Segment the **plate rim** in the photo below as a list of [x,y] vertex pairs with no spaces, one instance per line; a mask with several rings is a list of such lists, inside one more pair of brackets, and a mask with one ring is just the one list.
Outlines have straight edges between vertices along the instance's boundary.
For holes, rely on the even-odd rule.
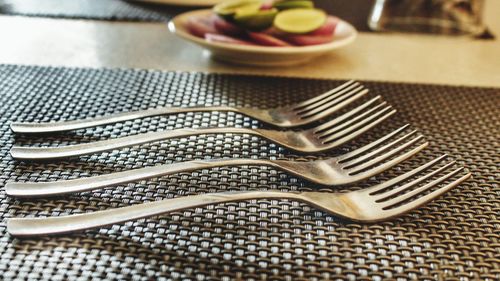
[[351,43],[357,38],[358,32],[353,25],[341,19],[340,20],[339,24],[344,25],[347,29],[351,31],[350,35],[342,39],[336,40],[326,44],[307,46],[277,47],[240,45],[215,42],[209,42],[190,33],[180,24],[189,16],[207,14],[213,11],[210,9],[200,9],[198,10],[194,10],[179,14],[173,18],[168,22],[168,28],[170,32],[186,40],[208,47],[214,47],[230,51],[241,51],[250,53],[281,54],[303,54],[328,51],[342,47]]

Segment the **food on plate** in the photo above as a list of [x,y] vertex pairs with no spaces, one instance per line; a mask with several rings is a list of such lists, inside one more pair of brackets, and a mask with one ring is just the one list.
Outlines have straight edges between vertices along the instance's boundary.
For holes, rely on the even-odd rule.
[[333,35],[303,35],[297,34],[299,35],[289,35],[284,39],[293,44],[301,46],[314,45],[324,44],[333,41]]
[[314,8],[314,5],[312,1],[302,0],[290,0],[288,1],[280,1],[276,2],[273,6],[278,9],[281,10],[297,8]]
[[255,42],[260,45],[269,46],[281,47],[288,46],[292,46],[291,44],[285,41],[268,34],[260,32],[248,32],[248,36]]
[[259,30],[263,30],[270,27],[273,23],[273,22],[279,10],[272,8],[271,9],[261,10],[251,13],[236,13],[234,16],[234,22],[238,25],[245,29],[253,31]]
[[223,34],[230,35],[230,36],[243,34],[245,32],[244,29],[234,24],[223,19],[216,15],[213,15],[212,20],[213,20],[213,24],[216,30]]
[[206,33],[203,37],[209,42],[228,43],[232,44],[245,45],[255,45],[254,43],[247,41],[239,39],[224,35],[220,34]]
[[320,27],[313,31],[308,34],[313,35],[328,35],[333,36],[334,34],[335,29],[339,21],[339,19],[333,16],[328,16],[324,24]]
[[327,16],[326,13],[321,10],[317,9],[296,8],[283,11],[276,15],[274,22],[274,26],[278,29],[285,32],[293,34],[302,34],[315,31],[317,29],[323,26],[326,21]]
[[231,19],[236,13],[247,13],[260,10],[263,3],[262,0],[233,0],[229,1],[225,1],[219,4],[214,6],[213,11],[218,15],[222,17],[227,19]]
[[217,31],[214,26],[213,22],[210,18],[196,17],[197,18],[192,17],[194,18],[189,18],[187,23],[187,27],[190,33],[196,36],[204,38],[203,37],[208,33],[217,33]]
[[211,42],[230,44],[278,47],[307,46],[329,43],[333,41],[336,28],[340,21],[337,17],[329,15],[322,10],[314,8],[314,2],[307,0],[228,0],[214,6],[212,14],[191,17],[187,22],[187,28],[191,34]]

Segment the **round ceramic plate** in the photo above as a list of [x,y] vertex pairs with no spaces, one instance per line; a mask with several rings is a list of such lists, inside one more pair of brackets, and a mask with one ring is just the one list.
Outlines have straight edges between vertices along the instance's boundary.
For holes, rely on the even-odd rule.
[[200,7],[205,6],[212,6],[221,2],[225,0],[135,0],[133,1],[143,2],[147,2],[159,4],[173,5],[180,6],[196,6]]
[[208,16],[213,12],[210,10],[196,10],[181,14],[172,19],[168,24],[169,30],[182,38],[199,45],[209,50],[214,58],[225,61],[241,64],[263,66],[275,66],[294,65],[307,62],[314,58],[333,50],[347,45],[353,42],[357,35],[356,29],[350,24],[341,20],[337,25],[333,41],[325,44],[299,47],[278,47],[252,46],[213,42],[209,42],[193,35],[188,31],[187,26],[188,19],[192,17]]

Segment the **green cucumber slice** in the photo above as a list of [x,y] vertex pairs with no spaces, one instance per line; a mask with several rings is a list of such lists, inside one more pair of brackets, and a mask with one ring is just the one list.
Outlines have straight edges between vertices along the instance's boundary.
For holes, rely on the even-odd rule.
[[274,3],[273,7],[277,8],[278,10],[282,10],[298,8],[314,8],[314,4],[312,1],[304,0],[293,0],[289,1],[282,1]]
[[218,4],[213,7],[213,11],[218,15],[224,18],[231,18],[238,12],[242,13],[246,13],[257,12],[263,4],[263,0],[231,0],[229,1],[225,1]]
[[266,10],[260,10],[253,13],[249,13],[245,11],[243,12],[238,11],[234,16],[235,23],[244,28],[255,31],[263,30],[272,26],[276,15],[277,16],[278,10],[273,8]]
[[317,9],[310,9],[300,8],[298,9],[290,9],[283,11],[279,12],[276,16],[273,23],[276,28],[282,31],[290,33],[299,34],[307,33],[315,30],[320,27],[326,22],[327,16],[325,12],[321,10]]

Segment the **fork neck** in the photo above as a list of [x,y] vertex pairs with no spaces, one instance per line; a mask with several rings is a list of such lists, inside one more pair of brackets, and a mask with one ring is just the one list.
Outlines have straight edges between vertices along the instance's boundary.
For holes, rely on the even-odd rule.
[[[197,160],[189,162],[189,168],[191,171],[194,167],[199,169],[202,168],[212,168],[226,166],[239,166],[243,165],[254,166],[259,166],[259,165],[272,167],[277,169],[308,180],[323,185],[327,184],[331,180],[322,174],[324,174],[323,168],[318,166],[318,162],[314,161],[302,162],[286,160],[256,159],[248,159],[235,158],[231,159],[219,159]],[[182,164],[178,165],[182,167]]]
[[154,109],[160,112],[152,115],[163,115],[177,113],[202,112],[210,112],[215,111],[228,112],[232,112],[239,113],[258,120],[271,125],[282,127],[290,127],[294,126],[290,121],[282,116],[282,114],[274,110],[262,109],[251,107],[242,107],[223,105],[219,105],[215,106],[186,107],[172,108],[166,108],[166,107]]
[[234,112],[243,113],[242,108],[238,107],[231,106],[225,105],[216,105],[212,106],[201,106],[179,107],[161,107],[150,110],[153,117],[155,115],[160,115],[178,113],[202,112],[218,111],[225,112]]

